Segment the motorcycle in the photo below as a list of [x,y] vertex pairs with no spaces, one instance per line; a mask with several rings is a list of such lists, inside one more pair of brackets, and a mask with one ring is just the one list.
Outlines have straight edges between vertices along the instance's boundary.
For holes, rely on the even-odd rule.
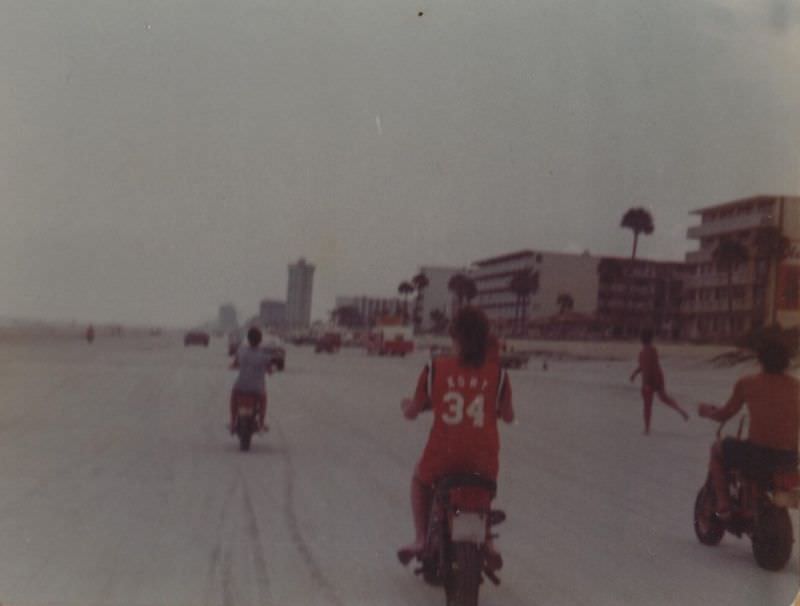
[[[795,468],[778,470],[764,477],[754,477],[736,469],[728,470],[727,477],[731,514],[729,519],[722,519],[716,515],[717,501],[710,473],[697,495],[694,508],[694,531],[701,544],[708,546],[717,546],[727,532],[739,538],[746,535],[750,538],[754,558],[759,566],[767,570],[776,571],[782,570],[791,557],[793,545],[793,529],[788,509],[800,507],[800,478]],[[737,437],[741,437],[744,418],[740,421]],[[724,424],[723,422],[716,433],[719,439]]]
[[471,474],[459,474],[444,477],[435,486],[425,546],[418,558],[420,566],[414,571],[430,584],[444,587],[447,606],[477,606],[479,589],[485,577],[498,586],[500,582],[493,569],[487,565],[487,537],[496,538],[490,532],[491,527],[504,522],[505,512],[490,509],[497,485],[493,482]]
[[241,451],[248,451],[250,448],[252,436],[259,431],[259,416],[261,413],[261,406],[258,396],[248,394],[236,393],[234,401],[234,412],[233,431],[238,437]]

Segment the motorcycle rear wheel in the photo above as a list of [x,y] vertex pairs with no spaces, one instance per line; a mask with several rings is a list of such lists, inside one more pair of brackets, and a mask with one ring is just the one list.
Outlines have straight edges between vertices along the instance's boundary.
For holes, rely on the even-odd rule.
[[482,556],[479,546],[473,543],[465,542],[453,543],[452,550],[452,561],[445,582],[446,602],[447,606],[477,606],[479,590],[482,574]]
[[699,541],[704,545],[711,546],[715,546],[719,544],[724,536],[725,530],[724,524],[714,515],[716,510],[716,499],[713,488],[708,481],[700,489],[696,498],[694,509],[694,531]]
[[753,556],[760,567],[766,570],[779,571],[783,569],[791,556],[793,545],[793,534],[791,520],[787,510],[767,503],[762,508],[758,515],[755,528],[751,538]]
[[252,424],[252,420],[246,419],[247,420],[240,421],[237,428],[238,438],[239,436],[240,451],[245,452],[249,451],[250,448],[253,430]]

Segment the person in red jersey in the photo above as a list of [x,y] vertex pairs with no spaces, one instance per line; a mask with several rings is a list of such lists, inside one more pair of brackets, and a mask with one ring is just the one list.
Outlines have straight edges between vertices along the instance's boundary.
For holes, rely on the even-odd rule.
[[[434,484],[440,478],[451,473],[474,473],[496,482],[499,465],[499,451],[498,418],[510,424],[514,419],[510,385],[506,372],[499,366],[496,350],[497,341],[490,336],[488,319],[482,311],[468,306],[457,314],[450,328],[453,345],[453,355],[439,357],[426,365],[419,377],[414,397],[402,401],[402,412],[407,419],[413,420],[423,411],[433,411],[433,423],[426,446],[415,470],[411,485],[411,500],[415,531],[415,541],[397,551],[401,562],[406,563],[423,551]],[[488,541],[489,560],[498,569],[503,562]]]
[[630,377],[632,383],[638,374],[642,374],[642,386],[641,391],[644,407],[644,434],[649,435],[652,410],[653,396],[657,395],[662,402],[675,410],[683,416],[684,420],[688,420],[689,414],[666,392],[663,372],[660,365],[657,350],[652,344],[653,332],[646,328],[641,334],[641,340],[643,347],[639,355],[639,364]]

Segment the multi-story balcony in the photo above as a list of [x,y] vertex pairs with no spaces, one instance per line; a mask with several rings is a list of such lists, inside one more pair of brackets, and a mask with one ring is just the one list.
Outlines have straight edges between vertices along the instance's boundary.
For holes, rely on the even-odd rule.
[[699,225],[690,227],[687,232],[687,237],[695,239],[718,236],[729,233],[768,226],[776,226],[777,222],[774,214],[769,214],[758,212],[754,212],[749,214],[727,217],[728,218],[707,221]]
[[[727,313],[729,309],[729,304],[727,299],[709,299],[705,300],[684,301],[681,310],[684,313]],[[744,311],[749,312],[754,311],[754,305],[752,300],[748,299],[734,299],[733,304],[733,312],[740,312]]]
[[[703,274],[696,274],[692,276],[687,280],[686,287],[697,289],[697,288],[722,287],[727,286],[728,282],[728,277],[726,273],[707,273]],[[755,281],[755,277],[750,268],[733,272],[731,281],[733,285],[746,285],[751,284]]]
[[713,249],[708,249],[704,250],[700,250],[694,251],[687,253],[686,258],[686,262],[690,264],[698,264],[707,263],[711,262],[713,253]]

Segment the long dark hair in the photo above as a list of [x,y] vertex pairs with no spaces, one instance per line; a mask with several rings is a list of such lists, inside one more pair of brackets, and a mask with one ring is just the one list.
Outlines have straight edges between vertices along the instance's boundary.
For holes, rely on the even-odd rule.
[[769,374],[782,374],[788,369],[791,359],[791,352],[785,341],[773,335],[769,335],[764,337],[758,345],[756,349],[757,357],[764,371]]
[[458,343],[460,351],[460,360],[463,365],[475,368],[481,367],[486,361],[489,343],[489,322],[485,313],[477,308],[468,306],[461,309],[453,320],[450,327],[450,335]]

